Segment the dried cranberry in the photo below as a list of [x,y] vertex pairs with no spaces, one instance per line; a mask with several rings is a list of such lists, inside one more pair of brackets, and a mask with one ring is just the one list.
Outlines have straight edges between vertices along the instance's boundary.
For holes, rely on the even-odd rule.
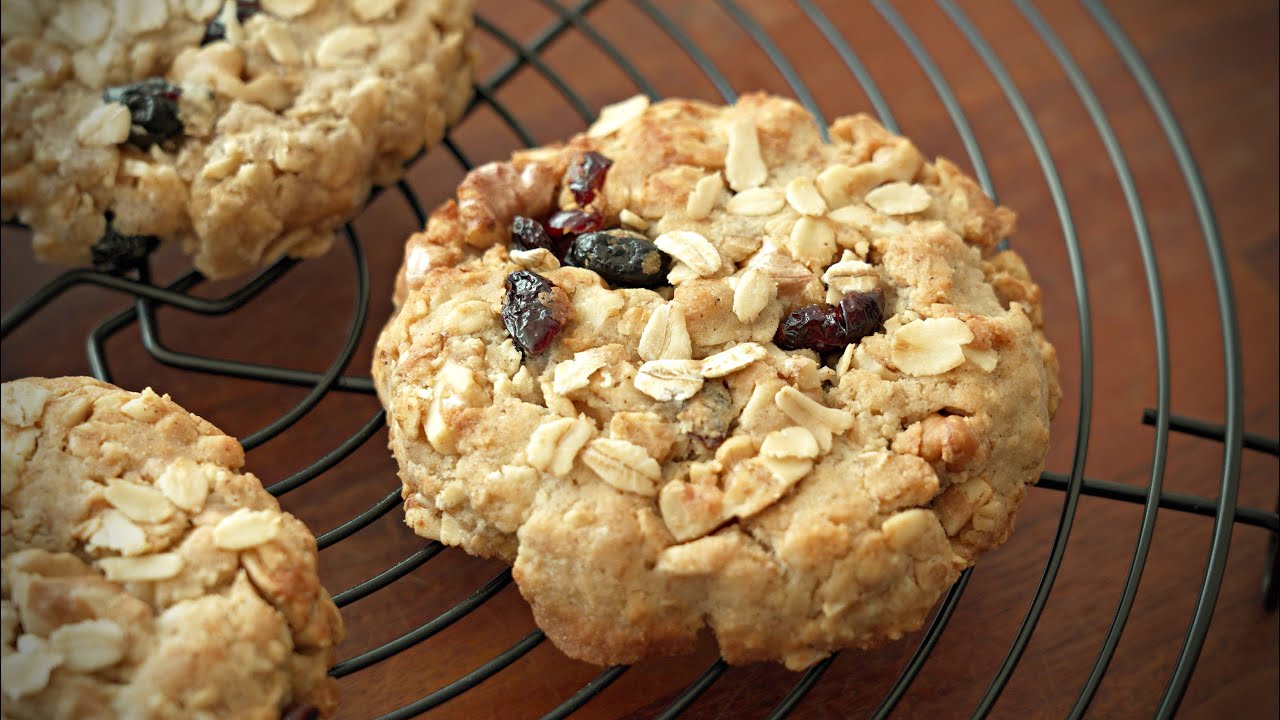
[[92,262],[95,269],[112,274],[122,274],[138,267],[159,244],[158,237],[150,235],[123,235],[116,231],[109,218],[104,235],[91,249]]
[[130,110],[132,125],[128,142],[144,150],[157,143],[183,133],[184,126],[179,116],[178,100],[182,89],[158,77],[154,77],[134,83],[106,88],[103,97],[106,102],[123,104]]
[[585,207],[593,200],[597,191],[603,186],[606,175],[613,161],[594,151],[588,151],[566,170],[565,183],[573,194],[579,206]]
[[[221,19],[221,8],[218,13],[207,25],[200,43],[201,46],[217,41],[225,39],[225,27]],[[237,22],[241,23],[261,10],[261,3],[257,0],[235,0]]]
[[878,289],[869,292],[851,292],[845,295],[837,306],[815,304],[796,309],[783,318],[773,340],[779,347],[787,350],[810,349],[820,353],[842,351],[844,347],[878,331],[883,323],[883,292]]
[[509,274],[505,280],[506,293],[501,312],[504,325],[510,336],[526,355],[538,354],[546,350],[562,329],[569,315],[570,308],[568,298],[562,290],[537,273],[521,270]]
[[300,703],[291,706],[283,711],[281,715],[281,720],[318,720],[319,716],[319,710],[310,704]]
[[618,229],[587,233],[574,238],[564,257],[565,264],[590,270],[597,273],[612,285],[624,287],[655,287],[666,283],[666,276],[670,266],[670,257],[640,233]]
[[840,301],[837,311],[846,335],[846,344],[860,341],[861,339],[878,331],[882,325],[884,298],[883,291],[878,288],[870,292],[851,291]]
[[511,242],[516,248],[521,250],[546,249],[558,258],[562,258],[567,247],[568,240],[562,236],[553,240],[541,223],[531,218],[517,215],[513,220],[511,228]]
[[600,230],[603,226],[603,218],[596,213],[575,210],[557,212],[550,217],[545,225],[545,230],[551,238],[558,239],[566,235],[576,235]]
[[788,350],[810,349],[820,353],[832,352],[843,349],[848,343],[845,329],[834,306],[820,304],[815,304],[798,308],[783,318],[776,332],[774,341],[780,348]]

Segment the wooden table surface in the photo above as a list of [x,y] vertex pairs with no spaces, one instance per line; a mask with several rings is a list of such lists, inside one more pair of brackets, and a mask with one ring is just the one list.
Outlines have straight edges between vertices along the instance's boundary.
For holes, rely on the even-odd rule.
[[[993,75],[944,8],[912,0],[895,6],[937,64],[969,121],[1002,202],[1018,210],[1021,225],[1013,241],[1043,286],[1050,336],[1060,351],[1065,400],[1054,423],[1048,470],[1069,473],[1083,404],[1090,402],[1086,476],[1146,488],[1156,433],[1140,419],[1157,402],[1155,320],[1133,221],[1100,135],[1049,48],[1016,5],[975,0],[960,5],[1003,64],[1042,133],[1068,205],[1058,208],[1032,145]],[[1229,262],[1242,360],[1244,429],[1274,438],[1277,433],[1277,7],[1267,0],[1131,0],[1109,8],[1160,83],[1199,167]],[[1206,245],[1172,148],[1124,61],[1087,9],[1072,2],[1041,2],[1038,10],[1080,67],[1110,122],[1133,175],[1156,253],[1169,337],[1172,412],[1222,423],[1226,406],[1223,334]],[[1092,666],[1113,616],[1138,538],[1142,505],[1083,496],[1045,612],[991,716],[1051,718],[1067,716]],[[1010,542],[981,561],[936,649],[896,710],[898,718],[969,716],[1005,656],[1039,583],[1065,508],[1062,490],[1032,489]],[[322,372],[341,347],[356,293],[351,252],[341,242],[326,258],[301,264],[239,312],[215,319],[159,310],[160,335],[167,348]],[[1152,715],[1188,629],[1204,572],[1213,524],[1206,516],[1161,510],[1133,612],[1089,714],[1103,719]],[[1277,717],[1277,614],[1264,610],[1259,589],[1269,532],[1237,523],[1210,631],[1180,712],[1187,718]],[[342,680],[343,718],[374,718],[445,685],[524,639],[535,627],[514,585],[507,585],[488,602],[430,639]],[[964,143],[923,71],[879,11],[860,2],[815,2],[865,64],[903,130],[924,150],[973,167]],[[143,351],[135,324],[105,342],[114,381],[132,390],[152,385],[234,435],[254,432],[302,399],[307,390],[165,367]],[[399,636],[450,608],[504,569],[448,549],[394,584],[343,609],[349,635],[338,656],[347,658]],[[88,373],[84,338],[99,321],[129,304],[122,294],[81,285],[47,306],[3,342],[3,377]],[[520,718],[541,716],[599,673],[543,642],[497,675],[428,713],[431,718]],[[866,94],[800,5],[771,0],[740,3],[795,70],[827,118],[872,108]],[[715,87],[640,6],[619,0],[604,0],[585,15],[591,26],[663,94],[717,99]],[[350,456],[282,501],[319,533],[341,524],[399,487],[382,430]],[[721,3],[655,1],[736,88],[794,94],[784,77]],[[795,718],[864,718],[879,703],[918,644],[918,634],[873,652],[843,652],[799,706]],[[249,453],[249,467],[269,482],[304,468],[369,421],[378,405],[367,393],[334,392],[290,429]],[[347,374],[365,377],[373,339],[386,315],[402,240],[417,224],[403,197],[387,192],[355,221],[371,277],[370,312]],[[715,659],[706,642],[693,656],[646,661],[632,668],[579,711],[582,718],[652,717]],[[321,554],[324,579],[334,593],[373,576],[421,548],[397,509]],[[636,83],[580,29],[570,29],[538,54],[592,109],[637,92]],[[685,715],[691,718],[763,718],[800,677],[770,664],[729,669]],[[581,130],[585,123],[538,69],[525,67],[493,95],[541,143]],[[526,44],[557,17],[533,0],[482,0],[484,78],[512,58],[492,29]],[[1165,490],[1217,497],[1224,451],[1218,442],[1176,434],[1169,441]],[[474,164],[505,156],[521,142],[492,107],[481,103],[452,135],[458,150]],[[2,246],[5,311],[58,272],[34,263],[22,231],[6,227]],[[1245,450],[1239,484],[1240,505],[1270,511],[1277,501],[1277,457]],[[412,167],[410,183],[428,209],[446,197],[464,170],[442,149]],[[1068,215],[1078,238],[1087,284],[1093,353],[1086,358],[1061,215]],[[166,283],[186,269],[176,252],[163,251],[155,274]],[[200,296],[219,297],[238,285],[220,282],[197,289]],[[1093,387],[1082,389],[1082,370],[1092,364]]]

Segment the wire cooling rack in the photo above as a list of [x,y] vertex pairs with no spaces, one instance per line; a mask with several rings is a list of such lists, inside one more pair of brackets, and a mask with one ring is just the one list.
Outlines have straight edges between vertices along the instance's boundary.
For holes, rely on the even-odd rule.
[[[1154,329],[1156,403],[1140,419],[1155,430],[1145,487],[1084,476],[1094,398],[1093,316],[1075,219],[1056,162],[1022,91],[994,47],[960,6],[944,0],[937,9],[964,38],[993,78],[1031,148],[1060,224],[1076,307],[1079,338],[1078,370],[1076,431],[1067,472],[1044,472],[1037,487],[1061,492],[1060,517],[1043,557],[1042,573],[1007,650],[972,713],[985,717],[1002,693],[1032,638],[1058,576],[1082,496],[1142,505],[1140,528],[1114,613],[1070,715],[1083,717],[1099,688],[1134,607],[1160,510],[1213,517],[1212,533],[1190,622],[1178,630],[1182,642],[1155,713],[1168,718],[1178,709],[1206,640],[1224,574],[1233,528],[1247,524],[1271,531],[1261,602],[1275,610],[1278,513],[1237,505],[1243,449],[1276,457],[1279,442],[1244,431],[1242,363],[1236,313],[1221,239],[1203,182],[1177,120],[1146,64],[1113,16],[1097,0],[1085,0],[1084,7],[1139,88],[1173,155],[1200,226],[1221,325],[1225,410],[1221,425],[1171,413],[1170,338],[1157,250],[1130,166],[1106,112],[1078,63],[1044,15],[1027,0],[1013,4],[1058,63],[1092,122],[1124,199],[1139,250]],[[364,237],[347,224],[338,253],[347,253],[355,291],[342,345],[322,373],[172,349],[161,340],[160,307],[170,308],[168,322],[181,323],[183,316],[253,315],[256,300],[298,264],[284,259],[220,298],[194,293],[205,280],[194,271],[166,284],[153,283],[149,264],[127,278],[84,269],[67,271],[9,308],[2,318],[4,338],[76,287],[98,286],[133,298],[129,307],[97,324],[87,336],[88,360],[95,376],[110,381],[107,340],[136,325],[144,350],[157,362],[183,371],[306,388],[303,397],[260,429],[241,438],[248,451],[289,430],[332,393],[373,395],[372,381],[362,374],[346,374],[367,326],[371,283]],[[493,114],[524,146],[538,144],[517,109],[501,99],[502,88],[522,73],[534,73],[584,125],[597,112],[547,60],[549,49],[566,34],[579,33],[638,91],[659,98],[650,77],[604,37],[591,18],[607,0],[585,0],[570,6],[538,0],[551,19],[531,40],[519,40],[483,11],[477,18],[478,33],[510,52],[510,59],[477,85],[468,115],[440,148],[465,169],[473,165],[455,138],[479,108]],[[872,3],[883,24],[913,57],[949,117],[979,182],[991,197],[997,197],[988,163],[955,90],[913,26],[889,2]],[[498,595],[512,580],[505,569],[444,612],[395,639],[336,663],[330,674],[340,679],[370,668],[434,636]],[[1212,498],[1163,489],[1171,433],[1193,435],[1222,443],[1218,493]],[[798,0],[784,10],[818,30],[888,129],[899,131],[891,105],[844,32],[812,0]],[[971,580],[967,570],[946,595],[871,717],[886,718],[905,695],[940,640]],[[409,718],[435,708],[489,680],[542,643],[544,635],[537,630],[450,682],[380,718]],[[747,36],[780,74],[796,98],[826,126],[813,92],[754,14],[736,1],[719,0],[714,9]],[[732,102],[737,92],[708,51],[692,39],[672,10],[649,0],[634,0],[632,6],[681,50],[723,100]],[[339,465],[384,427],[384,414],[379,411],[318,459],[267,488],[281,498]],[[394,584],[445,550],[431,541],[382,572],[333,595],[343,608]],[[383,517],[400,504],[399,482],[388,480],[386,496],[318,536],[321,551],[339,543]],[[682,690],[674,686],[656,717],[673,719],[692,707],[728,669],[717,659]],[[799,676],[767,717],[782,718],[794,711],[826,673],[834,658],[827,658]],[[544,717],[563,718],[585,705],[629,669],[606,668]],[[420,226],[425,222],[424,201],[409,181],[374,192],[396,194]],[[369,717],[358,708],[345,707],[343,717]]]

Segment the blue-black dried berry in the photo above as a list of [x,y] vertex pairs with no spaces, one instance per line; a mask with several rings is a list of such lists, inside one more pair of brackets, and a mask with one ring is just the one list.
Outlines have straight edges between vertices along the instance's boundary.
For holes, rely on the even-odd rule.
[[509,335],[526,356],[539,354],[548,348],[562,329],[570,314],[570,304],[566,294],[543,276],[530,271],[521,270],[509,274],[505,280],[505,296],[501,311],[504,326]]
[[[213,42],[225,39],[225,27],[221,19],[221,8],[217,15],[206,25],[205,32],[199,45],[203,46]],[[257,0],[235,0],[237,22],[241,23],[261,10],[261,3]]]
[[670,266],[671,258],[642,234],[625,230],[613,229],[577,235],[565,255],[564,261],[567,265],[584,268],[597,273],[612,285],[619,287],[656,287],[667,283],[666,277]]
[[115,230],[109,220],[104,235],[91,248],[92,263],[95,269],[112,274],[122,274],[140,266],[150,254],[158,247],[159,241],[155,235],[124,235]]
[[178,100],[182,89],[167,82],[163,78],[153,77],[139,82],[106,88],[103,97],[106,102],[123,104],[129,109],[131,116],[131,128],[128,142],[144,150],[157,143],[182,134],[184,127],[179,115]]

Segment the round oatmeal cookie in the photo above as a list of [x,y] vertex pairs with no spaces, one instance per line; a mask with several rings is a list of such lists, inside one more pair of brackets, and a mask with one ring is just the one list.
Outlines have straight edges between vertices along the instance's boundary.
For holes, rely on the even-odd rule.
[[706,626],[730,664],[773,659],[799,670],[841,648],[876,646],[918,628],[940,595],[977,556],[1007,540],[1026,487],[1041,471],[1059,391],[1054,351],[1041,332],[1040,292],[1016,254],[995,248],[1015,220],[945,158],[930,164],[913,145],[862,114],[836,120],[825,143],[809,114],[796,102],[752,93],[728,108],[677,99],[650,105],[642,96],[608,108],[588,131],[563,144],[523,152],[473,171],[408,245],[395,296],[398,309],[379,339],[372,369],[403,481],[407,522],[418,534],[507,562],[540,627],[569,656],[600,664],[630,663],[647,655],[688,651]]
[[70,0],[66,2],[3,0],[2,51],[2,215],[31,226],[36,255],[45,261],[94,265],[109,272],[129,269],[162,241],[180,241],[199,271],[214,279],[242,274],[283,256],[315,257],[331,247],[334,231],[364,203],[372,184],[387,184],[401,177],[403,163],[422,148],[439,142],[448,123],[458,120],[470,97],[474,53],[470,45],[472,0],[119,0]]
[[279,508],[254,475],[242,472],[243,452],[236,440],[151,389],[135,394],[89,378],[27,379],[3,384],[3,644],[3,716],[12,720],[234,718],[269,720],[334,714],[337,687],[326,674],[344,630],[336,608],[317,578],[317,542],[302,522]]

